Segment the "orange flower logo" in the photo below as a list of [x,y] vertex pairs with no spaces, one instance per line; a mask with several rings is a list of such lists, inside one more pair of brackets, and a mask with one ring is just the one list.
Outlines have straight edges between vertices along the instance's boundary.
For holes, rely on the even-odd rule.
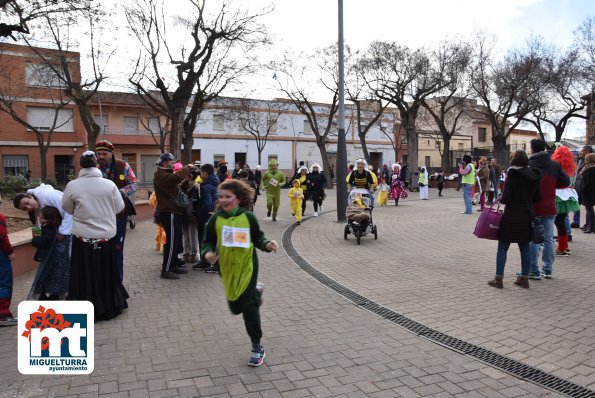
[[[27,321],[25,325],[26,329],[22,334],[22,336],[27,337],[31,342],[31,329],[36,328],[43,330],[47,328],[54,328],[61,331],[66,328],[71,326],[70,322],[64,320],[64,316],[62,314],[58,314],[52,309],[46,309],[40,305],[37,312],[31,314],[30,320]],[[42,340],[42,350],[45,350],[49,348],[49,339],[45,336]],[[63,343],[64,339],[60,342]]]

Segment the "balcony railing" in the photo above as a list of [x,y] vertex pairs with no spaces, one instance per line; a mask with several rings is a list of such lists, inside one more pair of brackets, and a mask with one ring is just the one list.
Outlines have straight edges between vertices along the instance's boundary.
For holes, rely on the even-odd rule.
[[[146,130],[141,130],[125,129],[119,130],[111,129],[107,129],[107,130],[100,132],[100,135],[104,134],[107,135],[113,135],[134,136],[151,136],[151,132],[150,132]],[[159,132],[157,132],[153,133],[157,136],[159,135]]]

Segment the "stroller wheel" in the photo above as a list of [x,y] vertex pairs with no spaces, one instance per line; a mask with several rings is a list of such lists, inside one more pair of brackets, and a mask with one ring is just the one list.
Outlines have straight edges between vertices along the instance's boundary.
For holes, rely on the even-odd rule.
[[347,240],[347,237],[349,233],[349,226],[347,225],[345,225],[344,230],[344,239]]
[[357,244],[359,245],[361,241],[361,236],[358,235],[356,239],[357,239]]
[[373,229],[374,239],[377,240],[377,226],[375,225],[374,224]]

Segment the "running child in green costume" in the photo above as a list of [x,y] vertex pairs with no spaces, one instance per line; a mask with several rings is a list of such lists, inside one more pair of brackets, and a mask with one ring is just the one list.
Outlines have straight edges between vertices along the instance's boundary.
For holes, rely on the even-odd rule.
[[235,180],[228,180],[219,185],[219,198],[216,211],[210,218],[205,228],[205,235],[201,247],[201,253],[205,261],[212,264],[219,261],[220,272],[226,296],[231,312],[236,315],[243,314],[246,329],[252,343],[251,355],[248,366],[260,366],[264,362],[265,352],[261,344],[262,333],[259,309],[261,301],[262,289],[257,289],[258,269],[258,258],[254,247],[267,252],[276,252],[278,248],[278,243],[267,238],[261,230],[254,214],[246,209],[251,208],[254,195],[254,190],[243,181]]

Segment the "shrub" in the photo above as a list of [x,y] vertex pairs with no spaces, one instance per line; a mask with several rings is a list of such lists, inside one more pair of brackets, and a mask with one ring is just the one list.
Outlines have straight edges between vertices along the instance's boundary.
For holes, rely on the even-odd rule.
[[9,175],[0,180],[0,194],[7,197],[11,197],[19,193],[26,192],[27,188],[28,189],[34,188],[40,185],[41,181],[38,179],[31,179],[28,181],[22,176],[13,176]]

